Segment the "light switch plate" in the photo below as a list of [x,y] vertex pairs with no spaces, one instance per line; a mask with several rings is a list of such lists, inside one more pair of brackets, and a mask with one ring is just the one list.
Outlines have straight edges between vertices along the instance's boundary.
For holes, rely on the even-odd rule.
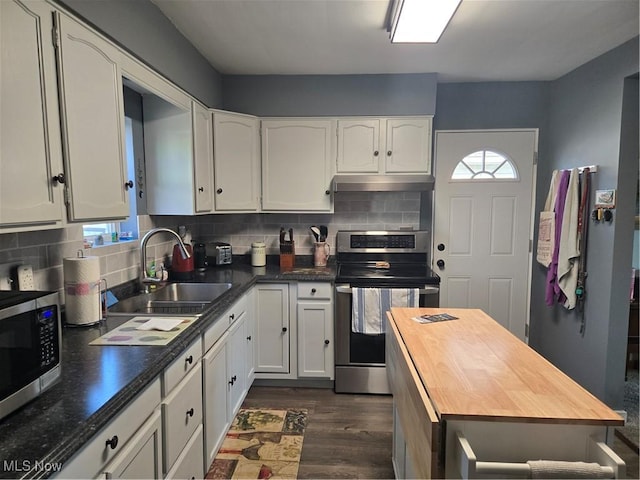
[[19,290],[35,290],[33,271],[31,265],[21,265],[17,268],[17,272],[18,286]]

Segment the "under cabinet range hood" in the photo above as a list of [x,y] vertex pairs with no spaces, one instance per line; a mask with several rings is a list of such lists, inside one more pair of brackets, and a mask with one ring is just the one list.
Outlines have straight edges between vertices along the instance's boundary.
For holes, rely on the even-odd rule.
[[335,175],[333,179],[333,188],[334,192],[353,192],[357,191],[368,192],[398,192],[402,191],[425,192],[433,190],[435,180],[433,176],[428,174],[398,175],[346,175]]

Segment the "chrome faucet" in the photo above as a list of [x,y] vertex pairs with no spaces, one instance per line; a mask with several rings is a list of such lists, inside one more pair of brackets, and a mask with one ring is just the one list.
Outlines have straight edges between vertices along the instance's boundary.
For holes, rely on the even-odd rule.
[[145,234],[141,241],[140,252],[141,275],[140,280],[143,287],[149,283],[157,283],[163,280],[156,278],[147,276],[146,267],[146,251],[148,240],[157,233],[164,232],[171,234],[177,239],[183,259],[189,259],[191,256],[181,238],[177,233],[170,229],[162,227],[152,229]]

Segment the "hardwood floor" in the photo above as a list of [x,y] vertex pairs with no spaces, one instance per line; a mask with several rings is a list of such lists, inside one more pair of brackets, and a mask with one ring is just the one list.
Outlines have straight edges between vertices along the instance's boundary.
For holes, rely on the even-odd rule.
[[391,461],[392,437],[392,396],[336,394],[330,389],[267,387],[259,387],[253,386],[250,390],[242,407],[306,408],[309,414],[298,475],[300,479],[314,478],[351,479],[363,478],[372,479],[389,479],[394,477]]
[[[392,396],[336,394],[330,389],[252,386],[243,404],[247,408],[265,407],[282,408],[306,408],[309,414],[298,475],[300,479],[320,478],[347,479],[365,478],[370,479],[390,479],[394,477],[391,461],[392,437]],[[638,479],[638,454],[616,438],[612,448],[627,464],[627,478]]]

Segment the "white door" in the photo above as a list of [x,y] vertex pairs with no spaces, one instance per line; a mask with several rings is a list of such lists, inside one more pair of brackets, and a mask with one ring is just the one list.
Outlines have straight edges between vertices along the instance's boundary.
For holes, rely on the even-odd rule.
[[436,131],[435,156],[436,160],[434,218],[434,241],[433,258],[435,271],[441,276],[440,306],[445,307],[480,308],[521,339],[525,340],[525,327],[528,323],[530,266],[530,241],[532,233],[532,206],[535,176],[534,158],[537,147],[537,130],[532,130],[487,131]]

